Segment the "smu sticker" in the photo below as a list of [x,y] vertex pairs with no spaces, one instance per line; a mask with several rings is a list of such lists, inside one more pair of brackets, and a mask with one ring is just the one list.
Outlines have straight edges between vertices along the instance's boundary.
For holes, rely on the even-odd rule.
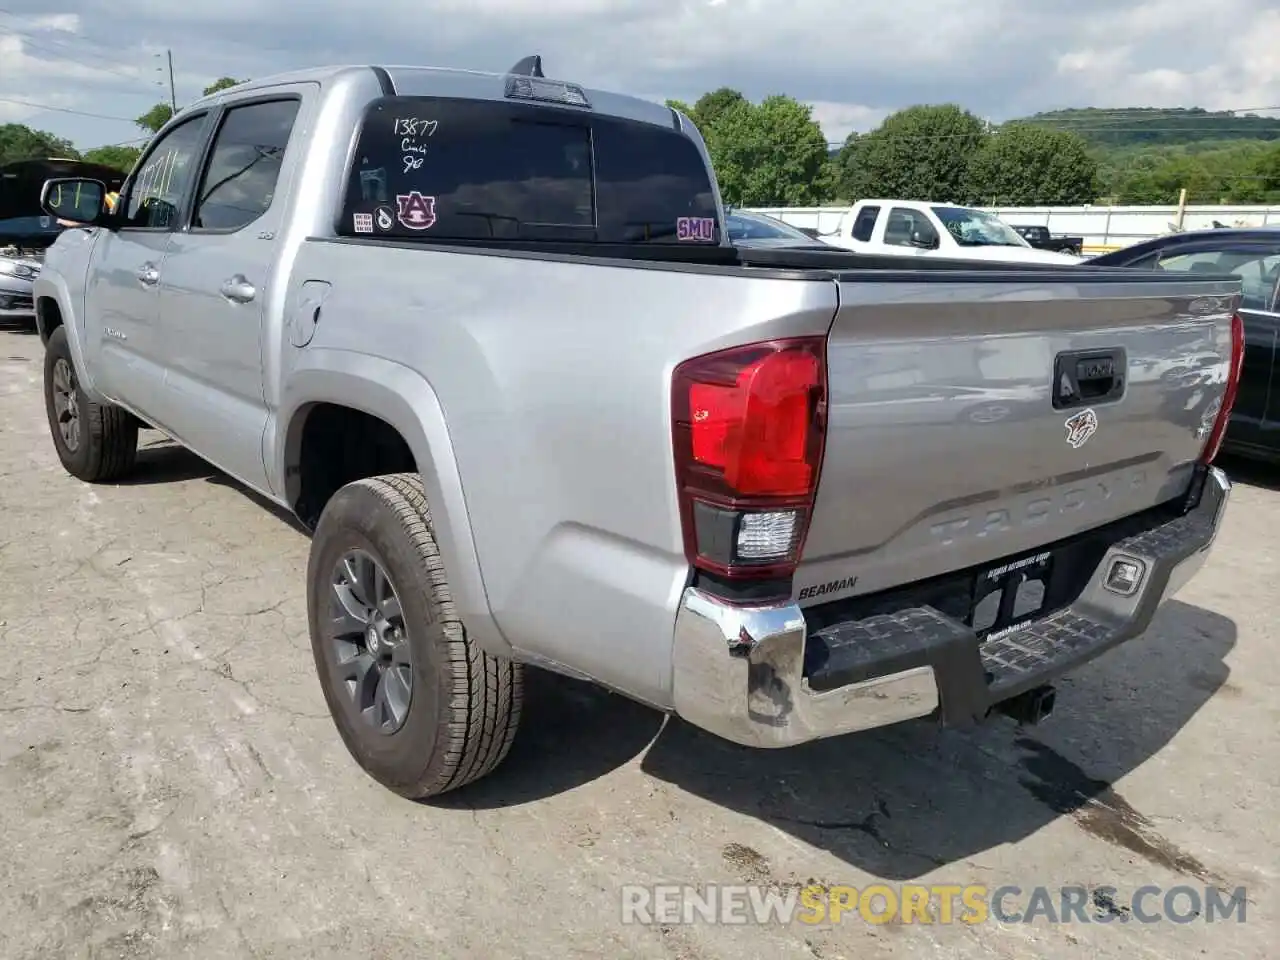
[[436,198],[432,196],[425,196],[417,191],[411,191],[409,194],[396,196],[397,210],[397,219],[405,227],[412,230],[424,230],[432,226],[436,222],[435,203]]
[[714,235],[716,222],[714,218],[680,217],[677,221],[677,240],[682,241],[688,241],[709,242],[714,240]]
[[355,213],[353,216],[353,228],[356,233],[373,233],[373,215],[366,213]]

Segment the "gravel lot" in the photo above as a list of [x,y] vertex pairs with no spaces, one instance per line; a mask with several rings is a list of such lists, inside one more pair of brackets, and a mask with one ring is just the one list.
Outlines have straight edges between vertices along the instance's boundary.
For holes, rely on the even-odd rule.
[[[742,751],[617,697],[550,676],[533,676],[526,722],[505,768],[475,789],[428,804],[407,803],[371,782],[348,757],[327,715],[313,670],[303,605],[307,540],[287,520],[193,457],[148,435],[136,481],[93,488],[63,474],[46,433],[38,338],[0,328],[0,854],[0,956],[16,958],[664,957],[697,960],[768,958],[1274,957],[1280,840],[1280,625],[1279,474],[1243,467],[1214,559],[1145,636],[1080,671],[1060,686],[1057,714],[1043,727],[1021,732],[1004,719],[965,734],[915,724],[773,754]],[[622,925],[622,883],[865,884],[884,881],[1022,886],[1113,885],[1119,901],[1141,885],[1248,888],[1247,922],[871,925],[852,917],[835,926]]]

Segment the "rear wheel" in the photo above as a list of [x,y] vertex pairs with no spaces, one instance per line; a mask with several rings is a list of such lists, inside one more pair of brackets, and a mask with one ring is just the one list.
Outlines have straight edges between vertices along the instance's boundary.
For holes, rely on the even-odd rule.
[[521,713],[522,679],[520,664],[488,655],[469,639],[454,607],[443,566],[431,529],[429,512],[420,477],[415,474],[396,474],[357,481],[340,489],[326,505],[313,535],[308,571],[308,608],[314,659],[331,715],[351,755],[372,778],[402,796],[420,799],[461,787],[488,774],[507,756]]
[[122,477],[132,469],[136,460],[138,433],[138,423],[131,414],[113,404],[97,402],[84,394],[79,385],[64,326],[59,326],[51,334],[47,343],[44,365],[44,394],[48,421],[55,449],[63,466],[71,475],[88,482],[108,482]]

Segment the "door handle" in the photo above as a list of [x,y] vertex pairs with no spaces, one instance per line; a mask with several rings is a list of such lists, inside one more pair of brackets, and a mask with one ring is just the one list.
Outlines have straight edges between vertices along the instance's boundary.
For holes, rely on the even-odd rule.
[[158,269],[151,263],[145,263],[137,274],[138,281],[144,285],[151,286],[159,282],[160,276]]
[[222,282],[220,292],[223,297],[233,302],[244,303],[252,301],[256,294],[256,288],[242,275],[238,274]]

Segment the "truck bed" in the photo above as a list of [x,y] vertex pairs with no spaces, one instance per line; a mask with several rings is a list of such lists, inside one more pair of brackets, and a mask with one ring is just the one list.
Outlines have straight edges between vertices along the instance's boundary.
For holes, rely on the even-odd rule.
[[[670,371],[685,359],[731,346],[782,337],[826,336],[830,398],[829,428],[812,523],[792,588],[803,604],[827,602],[1004,557],[1146,509],[1185,490],[1203,440],[1196,433],[1226,369],[1236,278],[1178,278],[1117,268],[957,264],[835,251],[644,248],[647,261],[572,244],[478,250],[465,246],[338,237],[303,243],[290,287],[318,279],[332,284],[324,316],[313,341],[286,361],[304,368],[323,364],[332,350],[378,353],[429,383],[449,430],[484,583],[485,603],[521,653],[559,663],[659,705],[670,695],[667,656],[671,610],[689,576],[673,480]],[[1072,450],[1063,423],[1074,413],[1051,405],[1055,356],[1064,350],[1121,350],[1132,373],[1115,401],[1094,405],[1100,426],[1086,445]],[[629,623],[616,644],[600,623]],[[569,624],[557,612],[569,607],[582,614]],[[1186,375],[1173,381],[1160,372],[1177,367]],[[372,321],[384,328],[377,338],[364,335]]]

